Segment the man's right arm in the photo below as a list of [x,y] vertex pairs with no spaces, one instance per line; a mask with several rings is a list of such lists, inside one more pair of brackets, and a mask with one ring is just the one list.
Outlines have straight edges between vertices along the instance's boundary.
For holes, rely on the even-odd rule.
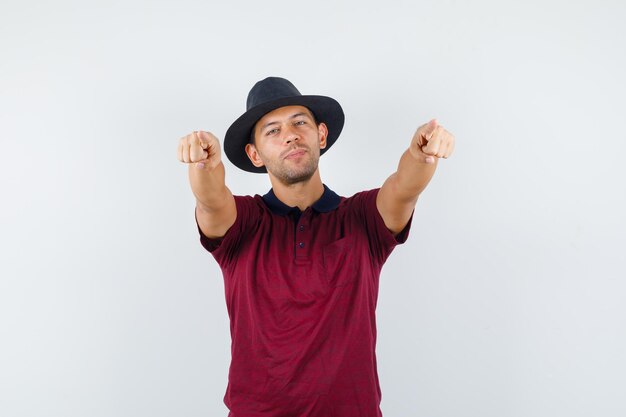
[[209,238],[216,238],[223,237],[236,220],[237,212],[234,198],[231,192],[225,184],[225,173],[224,166],[221,160],[221,151],[218,139],[209,132],[198,131],[181,138],[178,148],[178,159],[182,162],[189,163],[189,176],[191,188],[196,200],[196,217],[202,233]]

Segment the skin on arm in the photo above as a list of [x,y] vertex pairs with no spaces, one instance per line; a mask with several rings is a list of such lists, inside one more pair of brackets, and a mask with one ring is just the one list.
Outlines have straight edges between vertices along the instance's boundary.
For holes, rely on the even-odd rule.
[[397,171],[388,178],[381,188],[377,196],[377,208],[383,219],[387,228],[395,235],[402,231],[408,222],[414,209],[419,196],[429,183],[436,169],[438,162],[438,158],[448,158],[454,150],[454,136],[447,131],[433,119],[429,122],[419,127],[412,139],[410,146],[403,154],[400,160]]
[[218,139],[209,132],[195,131],[180,139],[178,147],[178,160],[189,164],[189,178],[192,191],[196,199],[196,217],[200,228],[204,235],[210,238],[218,238],[224,236],[230,227],[234,224],[237,214],[234,196],[225,184],[225,173],[224,166],[221,160],[221,151]]

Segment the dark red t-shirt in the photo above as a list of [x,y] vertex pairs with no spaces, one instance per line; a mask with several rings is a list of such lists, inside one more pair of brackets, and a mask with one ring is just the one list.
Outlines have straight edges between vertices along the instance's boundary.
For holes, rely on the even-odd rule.
[[214,257],[222,268],[232,343],[228,386],[223,400],[233,417],[381,417],[380,403],[381,397],[375,354],[376,338],[376,310],[381,267],[395,246],[407,239],[411,221],[396,238],[386,227],[376,207],[377,189],[361,192],[349,198],[341,197],[325,186],[324,195],[312,206],[301,212],[282,203],[271,191],[263,196],[235,196],[237,219],[222,239],[209,239],[199,230],[201,243]]

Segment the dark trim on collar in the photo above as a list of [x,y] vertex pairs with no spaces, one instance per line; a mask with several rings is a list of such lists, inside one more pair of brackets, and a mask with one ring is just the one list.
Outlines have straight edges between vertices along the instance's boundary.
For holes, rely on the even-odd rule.
[[[330,189],[324,184],[324,191],[322,195],[311,207],[316,211],[322,213],[330,212],[338,207],[341,200],[340,196]],[[298,207],[292,207],[285,204],[277,198],[272,189],[270,189],[262,198],[265,203],[274,214],[282,215],[286,215],[294,211],[299,214],[300,211]]]

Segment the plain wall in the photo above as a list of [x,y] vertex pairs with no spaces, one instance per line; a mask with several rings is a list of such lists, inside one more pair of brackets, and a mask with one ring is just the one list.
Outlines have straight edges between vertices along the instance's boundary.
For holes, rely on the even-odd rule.
[[[246,94],[255,82],[270,75],[287,77],[305,94],[330,95],[341,103],[347,116],[344,132],[320,164],[323,181],[342,196],[379,186],[394,171],[416,128],[434,117],[457,137],[456,154],[440,163],[434,179],[418,201],[409,241],[395,250],[382,271],[379,300],[377,353],[384,416],[569,417],[626,415],[626,353],[625,176],[626,3],[619,1],[325,1],[305,2],[269,1],[147,1],[37,2],[0,0],[0,415],[7,417],[227,416],[223,400],[230,357],[230,340],[222,274],[211,256],[199,245],[186,166],[175,159],[178,139],[193,130],[210,130],[221,139],[229,126],[245,109]],[[227,183],[235,194],[263,194],[271,187],[266,176],[244,173],[226,161]]]

